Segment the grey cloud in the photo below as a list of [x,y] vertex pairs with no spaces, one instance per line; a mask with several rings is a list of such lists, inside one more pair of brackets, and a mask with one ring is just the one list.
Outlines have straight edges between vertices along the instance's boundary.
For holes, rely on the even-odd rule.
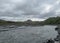
[[[58,5],[57,2],[56,4],[57,0],[25,0],[24,2],[24,0],[21,2],[20,2],[16,0],[18,2],[14,2],[14,0],[0,0],[0,16],[5,17],[3,16],[9,17],[13,17],[13,18],[17,17],[24,20],[30,18],[43,18],[53,16],[59,16],[59,13],[58,15],[54,15],[56,14],[56,10],[59,9],[60,9],[60,1]],[[49,10],[49,12],[45,12],[47,10],[44,8],[48,7],[48,5],[51,5],[52,6],[50,10],[49,7],[47,11]],[[44,13],[42,15],[41,12],[43,12],[44,10]],[[46,3],[46,7],[45,6]],[[23,19],[23,17],[24,17],[24,18]]]

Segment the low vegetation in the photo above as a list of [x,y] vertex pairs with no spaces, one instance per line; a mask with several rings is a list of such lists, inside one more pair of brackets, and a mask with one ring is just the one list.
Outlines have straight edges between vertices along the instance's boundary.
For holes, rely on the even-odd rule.
[[24,26],[22,25],[27,26],[34,26],[47,25],[55,25],[60,24],[60,17],[51,17],[49,18],[44,21],[35,21],[29,20],[22,22],[16,22],[10,21],[0,20],[0,25],[15,25]]
[[51,17],[44,21],[45,22],[45,24],[49,24],[56,25],[60,24],[60,17]]

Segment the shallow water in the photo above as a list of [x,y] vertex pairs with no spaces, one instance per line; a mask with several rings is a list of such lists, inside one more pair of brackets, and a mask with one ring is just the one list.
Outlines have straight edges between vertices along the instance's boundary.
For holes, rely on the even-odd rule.
[[16,26],[12,28],[7,27],[9,26],[5,27],[2,26],[2,28],[0,25],[1,29],[0,29],[1,31],[3,27],[3,31],[5,29],[9,31],[4,31],[0,32],[0,43],[42,43],[46,41],[46,40],[51,38],[54,39],[57,35],[57,31],[55,31],[55,27],[57,26],[51,26],[45,25],[47,26],[34,26],[36,27],[28,26],[23,26],[21,27],[17,26],[19,27]]

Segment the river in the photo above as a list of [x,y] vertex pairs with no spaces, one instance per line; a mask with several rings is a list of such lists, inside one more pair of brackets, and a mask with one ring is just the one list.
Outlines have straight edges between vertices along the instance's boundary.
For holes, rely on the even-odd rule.
[[[0,39],[0,43],[42,43],[46,41],[51,38],[54,39],[57,35],[58,34],[57,31],[55,31],[56,26],[46,25],[44,26],[15,26],[11,27],[7,26],[8,27],[2,26],[0,26]],[[1,31],[2,30],[8,30],[6,31]]]

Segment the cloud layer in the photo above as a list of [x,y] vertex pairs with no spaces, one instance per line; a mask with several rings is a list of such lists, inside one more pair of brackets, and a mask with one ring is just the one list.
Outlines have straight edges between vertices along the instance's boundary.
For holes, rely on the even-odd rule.
[[0,0],[0,19],[10,20],[15,21],[23,21],[29,19],[36,20],[40,20],[38,21],[43,20],[47,18],[50,17],[54,16],[52,17],[56,16],[60,16],[60,0]]

